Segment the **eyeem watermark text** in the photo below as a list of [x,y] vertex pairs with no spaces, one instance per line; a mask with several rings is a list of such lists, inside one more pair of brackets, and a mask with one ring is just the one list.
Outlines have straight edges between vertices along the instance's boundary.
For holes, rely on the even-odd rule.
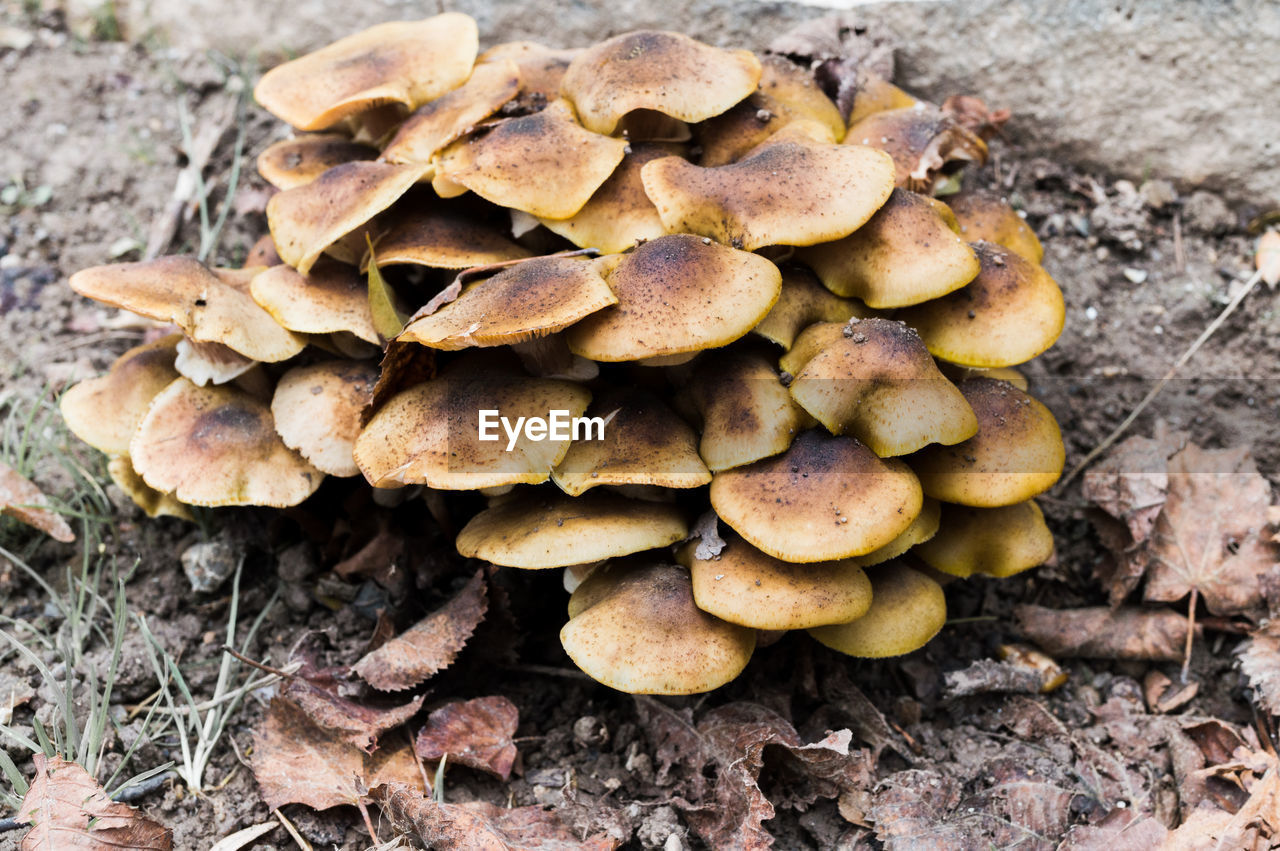
[[478,424],[478,440],[483,441],[497,441],[501,439],[499,428],[505,433],[507,440],[505,451],[511,452],[522,435],[528,440],[538,442],[549,440],[558,441],[603,440],[605,427],[609,417],[574,417],[569,410],[550,410],[547,417],[517,417],[513,423],[511,419],[501,415],[498,409],[480,409]]

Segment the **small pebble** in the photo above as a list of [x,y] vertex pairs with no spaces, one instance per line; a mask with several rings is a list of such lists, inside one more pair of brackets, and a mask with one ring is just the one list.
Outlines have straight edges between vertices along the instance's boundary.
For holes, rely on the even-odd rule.
[[1137,284],[1144,283],[1148,277],[1148,271],[1132,267],[1127,267],[1122,271],[1125,278],[1132,283]]
[[1096,308],[1092,306],[1086,307],[1085,314],[1086,318],[1090,320],[1096,320],[1098,316],[1098,312]]

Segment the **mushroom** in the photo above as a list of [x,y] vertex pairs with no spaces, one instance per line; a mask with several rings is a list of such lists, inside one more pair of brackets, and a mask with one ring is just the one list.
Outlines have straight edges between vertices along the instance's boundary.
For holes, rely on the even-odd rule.
[[848,323],[830,322],[818,322],[808,326],[797,336],[790,349],[779,357],[779,366],[787,377],[788,383],[803,370],[809,361],[826,348],[835,344],[844,337],[847,328],[851,327]]
[[901,556],[914,547],[930,539],[938,532],[941,514],[940,503],[932,498],[924,497],[921,511],[904,532],[887,544],[865,555],[854,558],[852,561],[864,568],[872,567]]
[[1044,563],[1053,555],[1054,545],[1052,534],[1044,522],[1042,511],[1034,501],[1029,500],[1012,505],[994,508],[977,508],[943,503],[939,531],[933,538],[916,546],[913,552],[931,567],[944,573],[964,578],[979,572],[997,578],[1005,578]]
[[807,268],[791,265],[782,268],[782,289],[778,300],[768,315],[757,324],[753,332],[781,346],[784,351],[789,350],[802,330],[817,322],[845,323],[853,317],[866,318],[873,312],[857,301],[837,296],[823,286]]
[[919,483],[906,465],[896,459],[881,459],[855,439],[809,431],[799,434],[785,453],[750,465],[716,473],[710,488],[710,498],[717,515],[751,544],[776,558],[793,562],[831,561],[862,555],[882,547],[904,532],[922,509],[922,495]]
[[986,241],[1002,245],[1032,263],[1039,264],[1043,258],[1043,248],[1035,233],[1016,210],[997,194],[985,191],[964,191],[948,198],[948,203],[957,220],[961,237],[970,242]]
[[892,561],[870,571],[872,601],[869,610],[862,617],[845,624],[816,627],[809,630],[810,635],[827,647],[847,655],[864,658],[884,658],[903,655],[923,647],[940,631],[946,620],[945,596],[940,585],[926,574]]
[[308,134],[279,141],[271,145],[257,157],[257,169],[263,179],[277,189],[284,191],[308,184],[330,169],[348,162],[372,160],[378,157],[378,150],[371,146],[355,142],[340,134]]
[[920,192],[931,191],[935,177],[944,166],[953,161],[973,161],[981,165],[987,158],[987,147],[983,140],[962,126],[948,113],[931,104],[919,102],[910,107],[875,112],[849,125],[844,144],[862,145],[886,151],[895,163],[896,185]]
[[301,130],[320,130],[333,126],[344,118],[381,105],[394,104],[410,110],[459,86],[472,71],[478,49],[478,31],[471,17],[457,13],[445,13],[421,21],[383,23],[339,40],[323,48],[273,68],[261,77],[254,91],[255,99],[268,111]]
[[134,469],[131,459],[126,455],[116,455],[110,458],[107,467],[108,474],[114,484],[118,487],[150,518],[167,516],[190,521],[194,519],[189,507],[178,500],[171,494],[159,492],[147,485]]
[[517,67],[520,79],[519,104],[536,109],[558,98],[562,79],[572,59],[580,53],[581,49],[554,49],[534,42],[518,41],[494,45],[479,56],[478,63],[496,63],[508,60],[514,62]]
[[361,340],[376,344],[381,343],[370,308],[367,285],[354,268],[323,257],[306,276],[288,265],[281,264],[255,275],[250,286],[251,296],[282,326],[297,333],[318,334],[350,333]]
[[276,251],[274,241],[269,233],[259,238],[250,248],[245,257],[244,268],[249,269],[265,269],[283,263]]
[[870,115],[890,110],[909,108],[914,106],[919,102],[915,98],[897,86],[867,68],[858,68],[855,91],[847,123],[851,127]]
[[520,91],[521,82],[518,67],[508,59],[477,65],[465,84],[419,108],[405,120],[382,153],[382,160],[392,163],[429,163],[434,156],[452,142],[460,138],[515,97]]
[[175,333],[156,341],[129,349],[114,362],[105,375],[80,382],[69,389],[59,398],[59,407],[65,422],[72,433],[89,445],[109,455],[127,454],[131,440],[153,399],[180,376],[174,366],[177,344],[183,337]]
[[223,384],[234,380],[247,373],[257,365],[257,361],[247,358],[221,343],[211,342],[196,342],[184,337],[177,342],[174,366],[178,373],[199,386],[210,384]]
[[1065,306],[1061,290],[1044,269],[1025,260],[1010,250],[988,242],[979,242],[972,245],[981,266],[978,276],[965,286],[941,298],[903,310],[896,316],[918,330],[930,352],[936,357],[959,365],[984,368],[1013,366],[1025,362],[1047,350],[1061,334],[1065,318]]
[[[532,253],[511,240],[467,207],[438,203],[415,204],[406,209],[393,211],[380,224],[381,234],[377,241],[376,256],[379,267],[399,265],[416,265],[444,269],[464,269],[528,258]],[[360,267],[362,273],[367,271],[370,255],[365,249]]]
[[657,564],[629,567],[612,563],[593,572],[574,592],[570,602],[571,618],[561,631],[561,641],[568,656],[590,677],[612,688],[631,694],[696,694],[714,689],[735,678],[747,664],[755,646],[755,631],[720,620],[695,606],[688,570],[673,565]]
[[373,388],[379,374],[375,365],[365,361],[326,361],[310,365],[295,367],[281,376],[270,405],[277,431],[286,446],[297,451],[309,462],[326,474],[341,477],[350,477],[360,474],[353,456],[354,443],[361,427],[361,412],[372,400]]

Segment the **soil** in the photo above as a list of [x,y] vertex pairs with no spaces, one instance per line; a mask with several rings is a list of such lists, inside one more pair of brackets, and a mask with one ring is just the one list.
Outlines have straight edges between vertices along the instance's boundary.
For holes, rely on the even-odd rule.
[[[0,399],[35,399],[100,371],[145,333],[70,292],[67,275],[85,266],[136,258],[155,221],[164,215],[183,161],[178,105],[183,104],[197,130],[228,115],[236,94],[220,58],[193,51],[76,38],[56,13],[35,16],[1,5],[0,24],[34,36],[21,50],[0,42],[0,187],[20,182],[26,197],[0,219]],[[1071,793],[1074,818],[1125,804],[1104,785],[1084,791],[1049,738],[1020,736],[1018,722],[1036,703],[1061,721],[1068,750],[1099,752],[1141,775],[1133,787],[1157,799],[1173,785],[1170,763],[1116,730],[1114,721],[1141,703],[1139,681],[1154,667],[1176,679],[1178,665],[1062,660],[1070,681],[1051,696],[945,698],[941,675],[992,655],[995,645],[1013,637],[1010,611],[1020,601],[1062,607],[1106,601],[1093,571],[1101,556],[1076,484],[1042,502],[1059,546],[1054,564],[1012,580],[957,583],[947,593],[953,624],[927,649],[902,659],[870,663],[846,659],[794,633],[759,652],[742,678],[708,697],[662,700],[667,707],[705,709],[741,698],[763,703],[789,717],[808,742],[844,725],[874,744],[840,684],[855,682],[890,724],[881,771],[910,770],[970,801],[996,785],[993,766],[1033,764]],[[1164,193],[1157,173],[1143,187],[1037,156],[1021,147],[1016,115],[989,164],[966,181],[998,188],[1024,211],[1046,247],[1045,266],[1062,286],[1067,302],[1067,329],[1057,346],[1028,367],[1034,389],[1061,421],[1071,466],[1115,425],[1218,312],[1250,270],[1252,243],[1215,195]],[[520,707],[520,756],[514,781],[505,784],[462,767],[449,772],[449,799],[558,804],[583,817],[605,803],[635,832],[631,847],[701,847],[656,777],[660,756],[637,701],[577,676],[556,640],[563,596],[558,572],[498,576],[507,609],[433,686],[428,701],[504,693]],[[118,514],[103,547],[121,565],[139,564],[130,586],[130,603],[197,675],[192,687],[208,689],[227,613],[227,588],[195,595],[177,560],[187,545],[223,534],[246,559],[243,611],[259,612],[283,573],[287,591],[250,651],[282,665],[301,638],[319,631],[331,663],[351,663],[375,629],[369,597],[388,594],[373,582],[345,583],[325,572],[324,556],[303,569],[282,570],[281,554],[299,541],[309,547],[306,516],[237,511],[214,512],[200,527],[174,520],[148,521],[113,490]],[[1254,292],[1131,430],[1148,434],[1158,418],[1189,431],[1201,446],[1251,446],[1265,474],[1280,476],[1279,386],[1280,307],[1273,292]],[[268,696],[255,694],[232,724],[207,773],[212,791],[197,798],[172,779],[137,804],[175,831],[175,849],[203,849],[235,830],[270,818],[242,759]],[[1218,636],[1198,645],[1191,670],[1201,690],[1179,713],[1248,722],[1253,713],[1231,656],[1233,639]],[[826,800],[804,810],[782,808],[766,825],[784,848],[825,848],[871,840]],[[357,812],[286,806],[284,811],[316,848],[365,848],[371,843]],[[266,186],[248,168],[217,261],[236,266],[265,227]],[[447,597],[470,572],[436,541],[437,550],[396,612],[404,622]],[[43,610],[43,591],[19,574],[0,570],[0,613],[10,617]],[[156,688],[137,639],[131,637],[117,697],[132,705]],[[252,154],[285,133],[275,120],[255,110],[248,121],[247,148]],[[31,562],[52,577],[77,556],[73,546],[36,545]],[[223,177],[229,168],[234,132],[223,137],[205,174]],[[199,231],[188,209],[170,250],[192,251]],[[173,742],[158,742],[138,753],[140,767],[168,760]],[[51,493],[66,485],[65,474],[51,461],[35,477]],[[281,830],[256,848],[294,848]],[[1048,828],[1023,847],[1053,847],[1055,834]],[[91,465],[94,453],[71,441],[65,451]],[[19,831],[0,834],[0,851],[18,848]],[[318,581],[350,601],[314,594]],[[24,768],[25,752],[5,745]]]

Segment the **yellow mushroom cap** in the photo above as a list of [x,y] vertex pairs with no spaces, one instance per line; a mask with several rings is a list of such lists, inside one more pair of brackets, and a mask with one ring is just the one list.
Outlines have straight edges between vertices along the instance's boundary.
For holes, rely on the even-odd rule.
[[669,231],[697,233],[747,251],[770,245],[812,245],[844,237],[864,224],[889,196],[893,188],[893,164],[885,154],[866,147],[839,145],[815,140],[812,128],[821,126],[807,121],[790,124],[736,163],[707,169],[676,157],[660,159],[643,166],[642,175],[647,194],[652,199]]
[[884,658],[903,655],[924,646],[940,631],[946,620],[945,596],[940,585],[928,576],[898,563],[888,563],[871,571],[872,603],[866,614],[847,624],[818,627],[810,630],[810,634],[823,645],[847,655],[864,658]]
[[504,60],[476,66],[467,82],[458,88],[422,106],[406,119],[383,152],[382,160],[393,163],[428,163],[435,154],[471,130],[514,98],[520,90],[520,75],[517,66],[511,61]]
[[307,274],[320,255],[333,244],[356,231],[394,203],[421,178],[428,166],[420,165],[395,165],[377,162],[350,162],[331,168],[310,183],[276,194],[267,203],[267,215],[269,227],[281,258],[303,274]]
[[894,189],[888,200],[864,226],[841,240],[803,249],[798,258],[815,270],[825,286],[838,295],[858,297],[872,308],[889,308],[915,304],[942,296],[968,284],[980,273],[979,261],[974,251],[951,229],[945,216],[938,208],[945,205],[908,190]]
[[578,246],[595,248],[606,253],[620,253],[643,241],[657,238],[668,233],[656,208],[645,191],[641,175],[644,164],[659,158],[682,155],[683,146],[669,143],[633,143],[619,166],[578,213],[566,219],[539,219],[544,226]]
[[600,258],[606,279],[618,298],[618,303],[585,319],[566,331],[566,340],[572,352],[596,361],[625,361],[692,352],[723,346],[747,334],[771,310],[781,290],[781,276],[774,264],[762,257],[682,233],[651,240],[630,253]]
[[909,454],[931,443],[954,444],[970,438],[978,431],[978,421],[959,389],[943,376],[914,329],[900,322],[876,318],[850,321],[839,337],[808,361],[788,387],[793,399],[834,434],[850,433],[882,457]]
[[[469,211],[452,205],[436,204],[415,206],[388,214],[383,231],[376,244],[376,256],[379,267],[409,264],[445,269],[462,269],[531,257],[531,252],[509,239],[497,229]],[[369,254],[366,249],[361,264],[361,272],[368,271]]]
[[153,401],[131,442],[129,453],[136,471],[148,486],[163,493],[171,493],[184,504],[211,506],[248,505],[287,507],[298,504],[312,494],[325,476],[284,444],[276,432],[269,408],[250,394],[229,385],[199,387],[180,377],[163,390]]
[[979,259],[981,270],[976,278],[967,285],[941,298],[903,310],[896,316],[916,328],[934,357],[964,366],[983,367],[1006,367],[1024,363],[1048,349],[1060,336],[1065,320],[1065,306],[1061,290],[1045,269],[994,243],[980,242],[972,245]]
[[859,302],[837,296],[823,286],[809,270],[796,266],[788,266],[782,269],[782,288],[778,301],[770,312],[752,331],[789,351],[802,330],[816,322],[831,322],[843,324],[853,317],[865,318],[873,313]]
[[896,185],[917,191],[929,191],[936,173],[949,161],[975,161],[980,164],[986,161],[987,146],[980,138],[956,122],[954,117],[933,105],[920,102],[911,107],[876,112],[850,125],[844,143],[867,146],[887,152],[895,163]]
[[276,251],[273,239],[269,233],[259,238],[250,248],[246,255],[244,268],[249,269],[255,268],[263,269],[283,263]]
[[1025,392],[1029,392],[1029,382],[1025,375],[1017,369],[1012,367],[984,368],[958,366],[944,361],[940,365],[941,371],[956,383],[973,378],[991,378],[1007,382]]
[[174,366],[177,344],[183,337],[175,334],[153,342],[129,349],[114,362],[105,375],[78,383],[61,396],[59,406],[64,420],[72,433],[94,448],[111,455],[126,454],[131,440],[153,399],[180,376]]
[[865,555],[857,557],[852,560],[863,568],[875,566],[904,554],[913,547],[932,538],[938,531],[941,513],[939,501],[925,496],[920,512],[908,528],[891,542]]
[[587,416],[600,419],[602,440],[596,432],[574,441],[565,457],[552,473],[552,480],[566,493],[577,496],[599,485],[639,485],[681,489],[699,487],[710,483],[711,475],[697,452],[697,437],[691,428],[653,394],[625,387],[597,397],[588,409]]
[[922,509],[922,495],[919,483],[906,465],[896,459],[879,459],[871,450],[852,438],[830,436],[814,430],[800,434],[784,454],[748,466],[717,473],[710,487],[711,503],[718,516],[750,543],[769,554],[789,562],[829,561],[862,555],[882,547],[904,532]]
[[997,578],[1005,578],[1044,563],[1052,556],[1054,549],[1053,536],[1044,521],[1042,512],[1036,502],[1028,501],[997,508],[978,508],[948,504],[943,505],[939,531],[932,539],[917,546],[914,551],[929,566],[944,573],[964,578],[979,572]]
[[682,512],[674,505],[600,493],[576,499],[551,490],[520,494],[478,514],[460,531],[455,544],[459,554],[511,568],[546,569],[603,560],[667,546],[683,539],[689,532]]
[[561,94],[573,104],[585,128],[601,134],[612,134],[624,116],[635,110],[650,110],[689,123],[699,122],[725,111],[754,92],[763,72],[759,60],[747,50],[721,50],[674,32],[638,31],[616,36],[583,51],[570,63],[561,83]]
[[376,344],[380,342],[369,304],[367,284],[353,267],[323,257],[306,276],[284,263],[256,274],[250,285],[252,297],[283,327],[298,333],[319,334],[348,332],[360,339]]
[[1002,245],[1032,263],[1039,264],[1043,258],[1043,248],[1036,234],[1012,206],[995,193],[983,191],[966,191],[949,197],[947,201],[957,220],[960,236],[968,242],[986,241]]
[[817,322],[806,327],[796,338],[789,350],[779,357],[779,367],[792,378],[800,373],[808,362],[823,350],[843,338],[847,323],[831,322]]
[[905,91],[866,68],[859,68],[850,112],[847,122],[848,126],[853,126],[866,117],[875,113],[911,107],[916,105],[917,100]]
[[693,694],[709,691],[734,679],[746,667],[755,646],[755,631],[716,618],[695,606],[688,570],[670,565],[651,565],[623,571],[613,563],[593,572],[574,593],[575,597],[594,596],[594,603],[574,616],[561,630],[561,641],[568,655],[587,675],[612,688],[631,694]]
[[75,273],[70,280],[71,287],[81,295],[154,319],[178,325],[192,341],[221,343],[252,360],[274,362],[288,359],[305,348],[304,339],[280,326],[248,293],[248,282],[257,270],[246,270],[243,274],[226,270],[211,270],[191,257],[171,256],[148,261],[95,267]]
[[806,564],[784,562],[758,550],[735,535],[729,535],[721,552],[710,560],[695,559],[692,544],[681,547],[677,554],[678,561],[690,570],[695,601],[699,608],[731,623],[763,630],[788,630],[848,622],[864,615],[872,603],[871,583],[862,569],[852,559]]
[[163,493],[148,486],[134,469],[131,459],[126,455],[117,455],[109,459],[107,470],[112,482],[118,487],[150,518],[166,516],[187,520],[194,519],[189,507],[176,499],[172,494]]
[[[583,415],[591,396],[585,388],[565,380],[519,377],[506,374],[478,375],[446,374],[396,394],[379,409],[356,440],[354,454],[361,471],[376,488],[418,483],[442,490],[464,490],[544,482],[569,449],[571,431],[563,438],[533,439],[522,429],[508,452],[509,439],[498,417],[507,417],[513,429],[521,418],[549,419],[555,411],[564,416],[567,431],[573,418]],[[480,440],[482,412],[491,427],[485,427],[486,440]]]
[[592,133],[579,126],[568,103],[558,100],[535,114],[502,120],[483,133],[454,142],[438,156],[435,186],[440,194],[460,194],[455,191],[441,192],[452,184],[470,190],[490,202],[545,218],[564,219],[577,214],[623,159],[626,142]]
[[276,430],[286,445],[300,453],[304,458],[326,474],[342,477],[355,476],[360,472],[353,458],[354,442],[360,430],[362,410],[371,402],[373,389],[379,375],[378,367],[366,361],[334,360],[293,368],[279,379],[271,404]]
[[459,86],[471,72],[478,49],[478,32],[474,20],[461,13],[445,13],[421,21],[382,23],[276,67],[264,74],[254,90],[255,99],[268,111],[301,130],[322,130],[349,116],[381,105],[398,104],[410,110]]
[[330,169],[347,162],[373,160],[379,155],[376,148],[355,142],[340,134],[310,134],[283,140],[271,145],[258,156],[257,163],[258,172],[266,182],[283,191],[308,184]]
[[410,323],[398,339],[445,350],[513,344],[552,334],[605,307],[616,304],[618,300],[592,261],[578,258],[542,257],[524,261],[471,285],[455,300],[429,315]]
[[548,103],[558,98],[562,79],[572,59],[580,53],[581,49],[554,49],[531,41],[518,41],[499,44],[485,51],[478,59],[478,63],[495,63],[509,60],[516,64],[520,77],[520,101],[530,100]]
[[1050,410],[1026,393],[1003,381],[979,377],[961,382],[959,388],[977,416],[979,427],[976,436],[953,446],[931,446],[912,458],[912,466],[929,496],[948,502],[978,507],[998,507],[1023,502],[1049,489],[1062,474],[1065,452],[1059,427]]

